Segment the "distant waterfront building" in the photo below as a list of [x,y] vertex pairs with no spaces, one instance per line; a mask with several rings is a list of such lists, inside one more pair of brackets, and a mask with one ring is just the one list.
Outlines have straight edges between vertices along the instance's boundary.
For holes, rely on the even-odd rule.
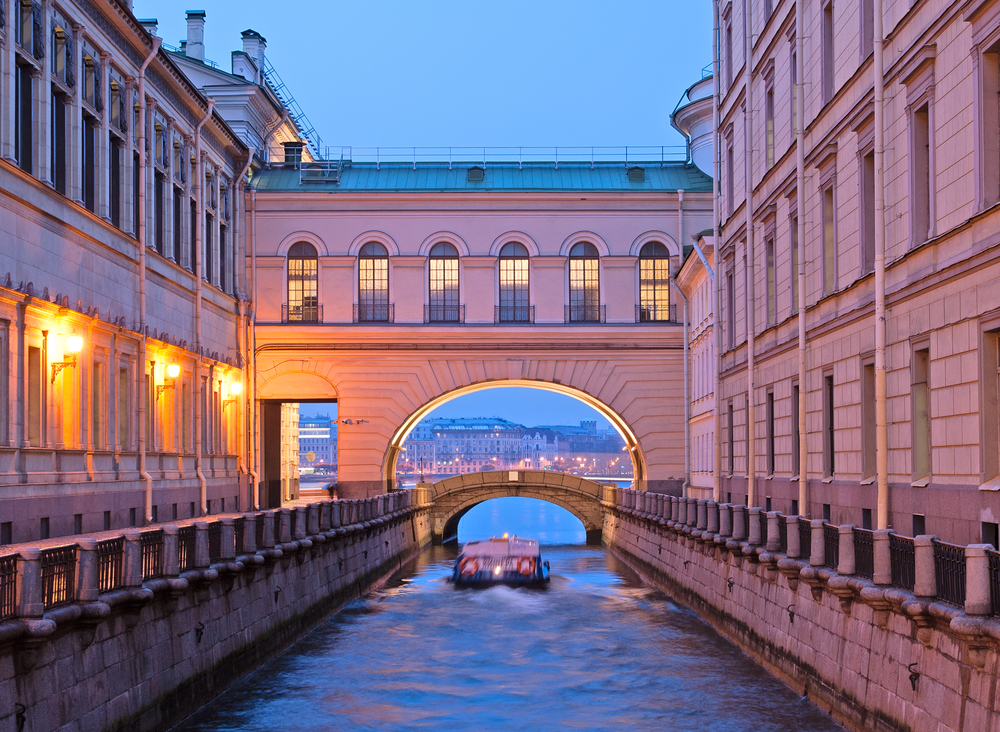
[[337,458],[336,421],[327,415],[318,415],[310,417],[300,415],[298,423],[298,443],[299,467],[309,469],[315,472],[331,472],[336,470],[337,464]]

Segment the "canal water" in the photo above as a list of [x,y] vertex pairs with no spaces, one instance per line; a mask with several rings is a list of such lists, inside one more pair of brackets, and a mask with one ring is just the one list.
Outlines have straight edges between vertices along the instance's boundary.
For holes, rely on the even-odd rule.
[[458,549],[433,546],[405,566],[383,588],[351,604],[176,728],[183,731],[264,730],[652,730],[734,732],[817,732],[842,729],[827,716],[776,681],[690,611],[674,603],[669,596],[643,583],[626,565],[598,547],[560,545],[544,548],[553,579],[544,591],[498,587],[481,590],[456,589],[447,580]]

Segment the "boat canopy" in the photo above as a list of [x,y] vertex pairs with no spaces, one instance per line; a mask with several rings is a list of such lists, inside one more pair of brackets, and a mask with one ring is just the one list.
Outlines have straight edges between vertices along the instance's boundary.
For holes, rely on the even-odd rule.
[[488,557],[514,556],[519,557],[538,557],[540,553],[539,544],[535,541],[513,537],[509,538],[493,538],[482,541],[470,541],[463,546],[462,553],[467,556]]

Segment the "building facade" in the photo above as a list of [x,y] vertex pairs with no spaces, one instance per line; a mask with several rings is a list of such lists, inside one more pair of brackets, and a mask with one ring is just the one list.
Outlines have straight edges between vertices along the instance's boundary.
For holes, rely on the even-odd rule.
[[[888,525],[903,534],[932,533],[958,543],[996,537],[1000,464],[997,370],[1000,299],[996,237],[1000,216],[1000,186],[996,154],[1000,132],[996,106],[1000,2],[816,2],[719,0],[716,5],[719,21],[719,238],[716,257],[721,301],[720,407],[721,498],[857,525]],[[881,327],[885,334],[885,398],[880,395]],[[880,409],[885,409],[886,449],[879,455]],[[885,70],[879,84],[874,77],[877,59]],[[875,318],[884,294],[885,321]],[[875,39],[880,20],[885,53]]]

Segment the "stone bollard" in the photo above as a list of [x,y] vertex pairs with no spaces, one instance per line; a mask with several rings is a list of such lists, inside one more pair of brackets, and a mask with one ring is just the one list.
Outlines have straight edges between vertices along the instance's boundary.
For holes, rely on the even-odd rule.
[[873,530],[873,563],[874,567],[873,582],[877,585],[890,585],[892,580],[891,569],[890,535],[894,532],[889,529]]
[[800,544],[799,521],[801,520],[799,516],[788,516],[786,519],[786,527],[787,545],[786,556],[789,558],[802,558],[802,552]]
[[175,525],[165,525],[161,527],[163,534],[162,560],[163,576],[166,578],[176,578],[179,574],[178,547],[178,527]]
[[914,548],[915,582],[913,591],[915,596],[925,598],[933,598],[937,596],[936,573],[933,543],[937,535],[921,535],[914,538]]
[[330,514],[330,526],[333,530],[342,526],[341,510],[344,501],[338,500],[331,503]]
[[235,560],[236,553],[235,538],[235,519],[232,517],[224,517],[220,519],[221,523],[221,541],[220,562],[230,562]]
[[687,524],[687,503],[685,498],[677,498],[676,503],[677,515],[676,522],[679,528]]
[[707,501],[707,520],[706,529],[709,534],[717,535],[719,532],[719,504],[713,500]]
[[843,576],[853,576],[856,572],[856,564],[854,542],[854,525],[840,525],[838,528],[838,562],[837,573]]
[[274,510],[263,511],[264,528],[262,546],[258,547],[258,550],[265,549],[271,549],[275,547],[279,532],[275,530],[277,527],[280,531],[280,525],[276,527],[276,515]]
[[733,529],[732,524],[732,518],[729,509],[732,505],[728,503],[721,503],[719,506],[719,535],[722,537],[731,537]]
[[762,509],[758,507],[750,507],[748,510],[749,521],[748,522],[749,534],[748,543],[753,546],[759,546],[765,543],[766,537],[761,537],[761,527],[760,516]]
[[697,506],[697,520],[696,529],[703,531],[707,530],[708,520],[708,512],[707,508],[708,502],[705,500],[698,500],[696,504]]
[[733,515],[732,538],[734,541],[741,542],[747,540],[747,522],[745,521],[746,509],[744,505],[737,504],[733,506]]
[[195,547],[193,569],[201,569],[210,567],[210,561],[208,535],[208,522],[202,521],[197,521],[193,523],[195,530]]
[[679,516],[678,501],[677,497],[673,496],[668,496],[667,499],[667,509],[666,509],[668,524],[676,524]]
[[93,602],[98,600],[99,593],[98,578],[99,573],[97,551],[97,541],[91,538],[80,537],[77,543],[76,583],[75,596],[78,602]]
[[766,550],[773,553],[781,550],[779,519],[780,512],[775,511],[767,512],[767,533],[765,545]]
[[302,506],[298,506],[291,510],[296,511],[297,515],[295,536],[291,539],[298,541],[306,538],[307,522],[308,520],[306,507]]
[[40,551],[36,548],[25,548],[20,550],[19,555],[17,572],[16,593],[17,617],[26,619],[41,618],[44,613],[44,607],[41,574]]
[[989,544],[971,544],[966,547],[965,555],[966,559],[966,590],[965,611],[966,615],[990,615],[992,610],[989,574],[989,563],[988,552],[994,548]]
[[122,574],[123,588],[142,588],[143,580],[141,532],[133,529],[122,531],[124,540]]
[[823,528],[825,522],[821,519],[814,519],[810,521],[811,531],[810,537],[811,543],[809,560],[811,566],[818,567],[825,565],[825,548]]
[[257,528],[257,521],[264,520],[253,513],[244,514],[245,521],[244,528],[244,540],[242,550],[242,554],[247,555],[251,555],[255,554],[258,548],[256,545]]
[[276,543],[282,544],[289,543],[292,539],[291,535],[290,518],[291,513],[289,508],[275,510],[276,524],[275,537]]
[[306,536],[316,536],[319,532],[320,516],[319,505],[315,503],[307,504],[306,511]]

